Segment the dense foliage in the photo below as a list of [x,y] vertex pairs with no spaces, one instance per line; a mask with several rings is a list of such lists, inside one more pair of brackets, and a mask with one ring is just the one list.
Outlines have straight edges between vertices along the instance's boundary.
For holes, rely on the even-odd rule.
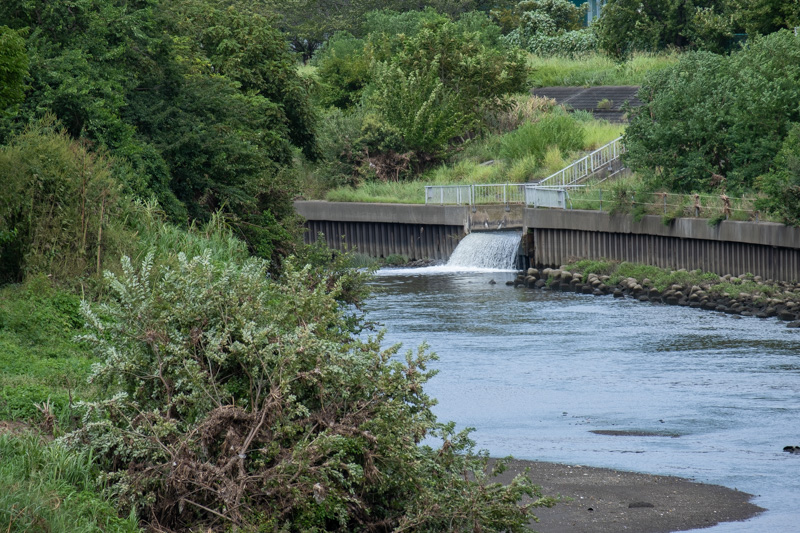
[[[364,319],[338,300],[351,273],[327,282],[310,267],[287,262],[280,280],[270,280],[263,261],[215,262],[207,253],[190,259],[180,253],[173,268],[155,269],[150,254],[137,269],[126,259],[121,276],[108,276],[113,297],[96,311],[83,306],[91,333],[83,338],[94,347],[100,363],[95,366],[91,380],[109,392],[103,400],[85,403],[84,427],[69,437],[70,442],[93,449],[111,474],[109,480],[123,507],[134,508],[155,528],[206,527],[216,530],[234,525],[249,530],[314,531],[396,530],[449,531],[522,531],[531,505],[548,504],[522,476],[506,487],[487,481],[484,457],[475,456],[466,435],[436,421],[430,409],[434,402],[421,388],[433,372],[426,367],[433,357],[423,349],[398,359],[397,348],[381,349],[381,335],[364,337]],[[436,450],[419,444],[425,438],[440,442]],[[522,495],[533,496],[532,504],[517,506]]]
[[634,51],[655,51],[670,47],[706,50],[719,53],[735,49],[742,39],[750,36],[770,34],[782,28],[792,28],[800,24],[800,3],[775,0],[610,0],[603,7],[596,29],[599,45],[606,52],[616,57],[622,57]]
[[110,166],[106,158],[90,151],[83,143],[70,139],[67,134],[55,128],[52,117],[48,117],[11,139],[10,145],[0,146],[0,173],[3,177],[3,193],[0,197],[0,282],[17,282],[30,275],[48,275],[62,283],[91,273],[100,274],[107,256],[118,257],[122,250],[123,243],[132,237],[121,222],[125,206],[117,184],[112,178]]
[[785,30],[753,41],[740,52],[727,57],[703,52],[686,54],[676,65],[653,74],[640,90],[640,97],[646,104],[635,112],[626,134],[629,162],[635,169],[646,171],[655,184],[677,192],[720,190],[738,193],[752,189],[758,176],[767,172],[793,124],[800,120],[800,39]]
[[213,0],[184,0],[173,2],[149,0],[121,3],[104,0],[81,0],[74,3],[8,0],[0,5],[0,21],[25,35],[30,77],[23,102],[0,122],[0,142],[6,142],[45,112],[53,113],[71,137],[84,139],[94,147],[109,150],[117,160],[111,171],[123,191],[143,197],[155,196],[173,221],[205,220],[220,208],[228,213],[254,251],[267,257],[286,253],[290,235],[268,227],[278,221],[291,228],[291,198],[297,189],[292,168],[292,147],[300,147],[308,157],[315,157],[314,116],[286,41],[269,19],[243,5]]
[[367,176],[384,180],[397,180],[412,175],[433,162],[440,160],[484,128],[488,115],[506,104],[507,96],[523,89],[528,71],[521,51],[501,44],[499,28],[483,13],[469,13],[454,21],[430,9],[424,11],[402,13],[383,11],[370,14],[365,20],[366,36],[360,39],[345,33],[336,34],[314,57],[318,69],[320,104],[333,106],[319,136],[323,160],[321,168],[332,185],[353,183]]
[[516,27],[504,37],[506,42],[522,47],[537,55],[550,56],[556,55],[573,56],[587,53],[596,49],[596,41],[593,29],[583,27],[586,14],[585,4],[579,7],[566,0],[523,0],[510,12],[514,15],[509,19]]

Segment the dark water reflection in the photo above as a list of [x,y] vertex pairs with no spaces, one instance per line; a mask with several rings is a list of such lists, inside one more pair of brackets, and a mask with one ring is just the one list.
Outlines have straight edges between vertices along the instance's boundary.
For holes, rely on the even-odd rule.
[[[440,402],[435,411],[440,418],[476,428],[473,438],[493,455],[597,466],[680,476],[723,485],[759,495],[754,502],[770,510],[746,523],[721,524],[708,532],[800,532],[800,458],[781,451],[784,445],[800,445],[800,330],[789,330],[776,320],[738,319],[716,313],[593,296],[512,289],[504,285],[512,273],[455,273],[416,275],[410,273],[382,273],[375,282],[382,291],[369,302],[370,317],[388,327],[387,343],[401,342],[412,349],[425,340],[439,356],[439,373],[426,388]],[[644,436],[595,435],[592,430],[635,431]]]

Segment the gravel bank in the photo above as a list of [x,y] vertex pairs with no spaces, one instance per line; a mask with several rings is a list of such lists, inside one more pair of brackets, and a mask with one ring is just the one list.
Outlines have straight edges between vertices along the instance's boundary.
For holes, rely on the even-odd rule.
[[749,502],[752,495],[717,485],[708,485],[681,478],[620,471],[609,469],[516,460],[512,460],[508,470],[497,479],[506,482],[529,467],[531,479],[542,488],[545,495],[563,497],[562,501],[552,508],[534,509],[540,522],[530,524],[538,533],[617,533],[625,531],[640,533],[663,533],[709,527],[721,522],[746,520],[765,510]]

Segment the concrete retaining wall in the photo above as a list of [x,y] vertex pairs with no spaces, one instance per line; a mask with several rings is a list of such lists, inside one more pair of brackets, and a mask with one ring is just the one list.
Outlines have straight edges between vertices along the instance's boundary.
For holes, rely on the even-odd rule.
[[448,206],[344,203],[309,201],[295,202],[296,211],[307,220],[306,243],[314,242],[322,233],[329,247],[336,249],[353,248],[359,252],[374,257],[387,257],[393,254],[401,254],[412,260],[421,259],[446,261],[464,236],[473,231],[490,231],[523,227],[523,207],[495,205],[474,207],[466,206]]
[[556,267],[575,259],[608,259],[643,263],[665,268],[701,269],[722,275],[751,273],[767,279],[792,281],[800,279],[800,229],[788,227],[781,224],[725,221],[711,227],[704,219],[678,219],[666,226],[658,216],[645,216],[639,222],[629,215],[611,215],[601,212],[542,210],[527,209],[525,213],[526,242],[525,246],[530,265],[545,267]]
[[402,254],[411,259],[447,260],[462,237],[471,231],[524,228],[523,249],[529,266],[556,267],[575,259],[607,259],[644,263],[665,268],[701,269],[722,275],[750,273],[769,279],[789,281],[800,280],[800,229],[779,224],[724,221],[715,226],[709,226],[706,220],[683,218],[665,226],[659,216],[646,216],[638,221],[629,215],[612,215],[602,212],[523,208],[519,206],[441,206],[312,202],[295,202],[296,210],[307,219],[306,242],[312,242],[321,232],[331,248],[354,247],[359,251],[374,257]]

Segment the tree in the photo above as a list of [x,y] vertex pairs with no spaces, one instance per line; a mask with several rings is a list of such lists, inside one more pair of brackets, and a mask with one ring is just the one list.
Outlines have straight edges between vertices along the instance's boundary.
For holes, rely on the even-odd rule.
[[59,2],[10,0],[0,5],[0,18],[16,29],[28,28],[26,42],[30,57],[30,87],[15,117],[5,117],[0,134],[17,132],[47,111],[55,115],[72,138],[87,140],[87,145],[110,151],[120,162],[111,169],[126,193],[146,199],[154,195],[174,222],[205,221],[223,208],[254,251],[275,258],[288,251],[298,232],[290,200],[297,188],[291,152],[295,145],[311,160],[316,156],[315,119],[305,85],[296,73],[294,58],[283,37],[271,20],[245,6],[218,0],[136,0],[122,3],[111,0],[82,0]]
[[[179,253],[174,268],[157,272],[149,255],[138,269],[123,259],[123,275],[108,277],[112,299],[95,313],[84,303],[83,310],[92,332],[83,339],[94,347],[99,360],[91,380],[109,392],[99,401],[85,405],[85,426],[67,439],[75,445],[92,449],[108,471],[110,486],[124,508],[135,507],[143,519],[160,529],[327,531],[371,531],[378,530],[523,531],[532,506],[550,504],[521,476],[507,486],[490,483],[485,474],[485,456],[475,456],[466,433],[455,433],[452,424],[439,424],[430,410],[434,402],[421,388],[434,372],[427,368],[433,357],[423,349],[398,358],[398,347],[381,349],[381,336],[357,335],[368,324],[339,298],[352,273],[334,280],[289,259],[280,280],[269,279],[264,261],[216,262],[207,253],[190,259]],[[426,437],[440,441],[437,449],[418,444]],[[517,503],[524,494],[534,499],[528,504]]]
[[655,185],[681,192],[723,190],[741,192],[752,189],[757,177],[767,171],[787,135],[792,124],[800,119],[800,41],[790,31],[783,30],[767,36],[752,39],[742,51],[726,56],[702,52],[685,54],[675,66],[650,75],[639,94],[645,105],[635,111],[625,135],[629,163],[635,168],[647,172]]
[[592,31],[583,27],[585,12],[585,4],[579,7],[566,0],[523,0],[514,9],[517,27],[508,33],[504,38],[507,43],[518,46],[540,55],[559,55],[572,56],[596,50],[596,40]]
[[125,203],[113,178],[108,159],[89,150],[86,145],[73,140],[63,131],[59,130],[53,117],[49,116],[30,126],[22,133],[13,137],[8,145],[0,147],[0,173],[3,177],[3,193],[0,197],[0,282],[18,282],[32,275],[46,275],[58,282],[69,282],[101,272],[107,255],[117,256],[125,247],[124,241],[130,237],[122,221]]
[[5,26],[0,26],[0,112],[22,101],[24,97],[24,84],[25,78],[28,74],[28,58],[23,37],[17,32]]
[[715,9],[717,13],[721,13],[728,0],[610,0],[604,6],[600,17],[596,24],[596,30],[600,47],[614,57],[623,57],[633,51],[656,51],[671,47],[684,48],[696,46],[691,37],[698,31],[694,27],[697,10],[703,8]]
[[786,224],[794,226],[800,226],[800,124],[795,123],[787,135],[780,150],[774,159],[769,172],[759,178],[758,185],[766,196],[759,201],[759,208],[776,215]]

